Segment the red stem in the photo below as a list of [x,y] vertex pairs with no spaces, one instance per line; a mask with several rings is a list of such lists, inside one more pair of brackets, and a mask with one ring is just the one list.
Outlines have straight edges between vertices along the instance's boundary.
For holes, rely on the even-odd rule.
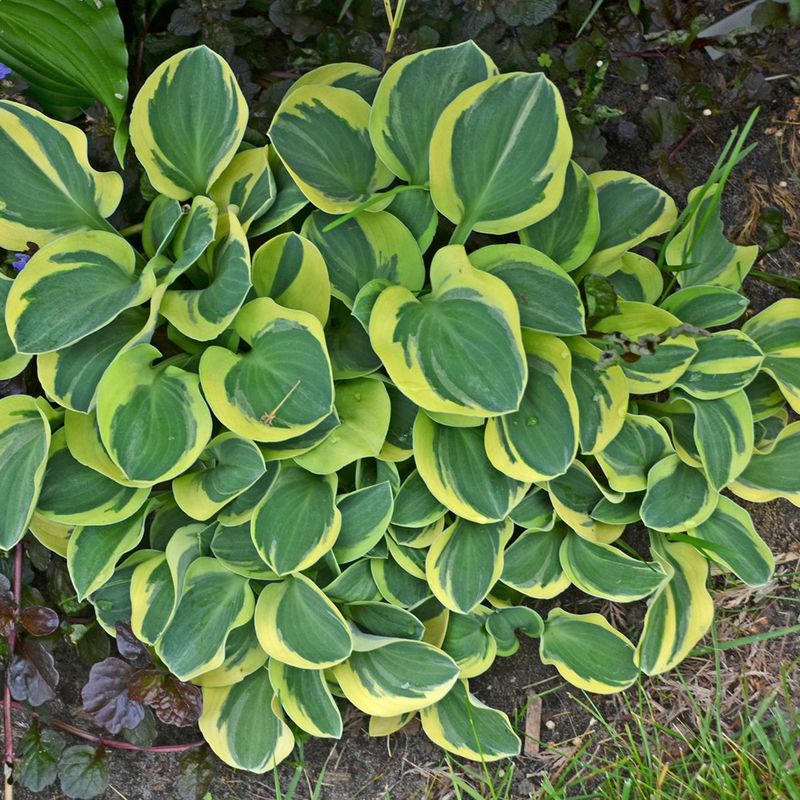
[[[5,764],[6,764],[5,777],[6,783],[9,783],[10,771],[13,767],[15,753],[14,746],[11,707],[11,698],[7,675],[15,650],[17,635],[16,625],[13,625],[7,637],[8,653],[8,667],[4,675],[3,690],[4,704]],[[14,597],[15,607],[18,611],[21,602],[23,555],[23,546],[21,542],[14,547],[14,563],[12,588]]]

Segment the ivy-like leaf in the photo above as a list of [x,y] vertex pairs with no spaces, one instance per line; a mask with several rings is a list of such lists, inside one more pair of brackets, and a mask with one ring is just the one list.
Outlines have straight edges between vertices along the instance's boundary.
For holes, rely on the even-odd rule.
[[95,747],[91,745],[78,745],[66,749],[63,754],[59,763],[59,772],[61,788],[67,797],[82,800],[91,800],[101,795],[105,790],[108,784],[108,767],[106,753],[104,747]]
[[181,800],[203,800],[214,778],[216,762],[211,753],[210,748],[203,747],[188,752],[183,755],[179,763],[179,772],[174,785],[177,796]]
[[38,792],[49,786],[55,781],[58,774],[58,764],[63,748],[63,740],[55,731],[42,728],[38,721],[34,720],[28,730],[20,741],[18,747],[19,757],[21,761],[17,766],[15,773],[17,783],[34,792]]

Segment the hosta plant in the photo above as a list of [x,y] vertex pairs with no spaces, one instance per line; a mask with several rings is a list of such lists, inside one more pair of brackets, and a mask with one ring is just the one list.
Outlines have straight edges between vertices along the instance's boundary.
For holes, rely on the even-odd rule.
[[[0,400],[0,545],[11,549],[27,531],[66,559],[78,596],[92,600],[100,624],[111,633],[123,622],[178,679],[202,687],[201,731],[219,757],[237,767],[263,773],[291,753],[296,729],[318,737],[339,737],[347,701],[369,716],[372,735],[387,735],[417,715],[431,740],[464,758],[495,759],[516,753],[520,742],[507,717],[470,694],[469,681],[518,648],[517,632],[539,639],[539,658],[580,689],[608,694],[676,666],[711,624],[710,564],[753,585],[769,580],[773,558],[735,497],[758,503],[782,496],[800,506],[800,423],[788,423],[787,405],[800,412],[800,300],[783,300],[738,325],[749,303],[739,290],[757,252],[724,239],[718,205],[727,167],[694,192],[680,218],[671,197],[638,176],[614,170],[587,175],[571,158],[572,141],[559,92],[542,74],[501,74],[477,45],[467,43],[404,57],[382,74],[359,64],[336,64],[313,71],[293,84],[271,124],[266,148],[242,143],[249,112],[229,66],[206,47],[180,52],[151,74],[133,103],[129,139],[156,195],[138,232],[124,236],[108,222],[121,197],[122,178],[91,168],[82,132],[14,102],[0,102],[0,246],[36,250],[17,278],[0,280],[5,325],[0,332],[0,379],[34,368],[43,393]],[[570,587],[616,604],[648,600],[643,629],[619,631],[600,615],[552,608],[544,621],[529,599],[552,599]]]

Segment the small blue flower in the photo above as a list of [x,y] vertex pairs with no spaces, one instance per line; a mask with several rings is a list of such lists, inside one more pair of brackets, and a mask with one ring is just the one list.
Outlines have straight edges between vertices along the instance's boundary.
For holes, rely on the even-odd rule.
[[6,78],[12,73],[12,69],[6,65],[0,62],[0,80],[4,80]]
[[24,269],[31,257],[31,255],[24,253],[16,253],[12,261],[11,265],[15,270],[20,271]]

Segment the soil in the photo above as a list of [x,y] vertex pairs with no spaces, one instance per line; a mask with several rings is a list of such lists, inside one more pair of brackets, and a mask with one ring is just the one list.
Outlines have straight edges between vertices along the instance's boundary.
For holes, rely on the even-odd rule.
[[[444,797],[445,784],[436,778],[447,773],[442,754],[422,733],[416,720],[390,738],[368,738],[366,717],[350,707],[345,723],[345,734],[340,742],[317,740],[306,743],[303,754],[306,774],[296,798],[311,798],[311,786],[324,767],[326,772],[319,800],[383,799],[402,800]],[[497,661],[489,673],[472,682],[472,689],[485,703],[500,708],[523,727],[526,701],[534,692],[542,695],[541,755],[516,759],[514,798],[527,798],[545,773],[553,774],[563,766],[563,756],[591,731],[588,714],[553,670],[540,664],[535,643],[526,639],[515,656]],[[799,102],[785,79],[775,79],[773,99],[763,108],[750,139],[759,146],[734,174],[725,193],[723,213],[729,230],[741,230],[754,210],[752,188],[757,182],[767,187],[767,198],[784,180],[795,187],[795,201],[800,205],[796,192],[798,163],[792,167],[780,152],[781,138],[766,130],[784,130],[783,137],[800,136],[800,128],[775,123],[797,112]],[[103,796],[104,800],[173,800],[180,756],[114,752],[110,756],[110,787]],[[783,563],[778,573],[797,571],[800,558],[800,511],[786,501],[762,505],[746,504],[762,536]],[[729,113],[681,149],[676,158],[698,185],[709,174],[732,125],[747,119],[743,112],[736,121]],[[738,621],[725,605],[731,596],[723,592],[717,597],[726,638],[748,635],[759,624],[780,627],[798,622],[796,604],[772,601],[759,612],[767,621],[753,619],[746,605],[736,607]],[[642,130],[634,139],[618,136],[619,124],[613,120],[605,126],[609,149],[603,167],[645,174],[652,171],[651,146]],[[276,797],[273,775],[258,776],[236,772],[219,764],[210,789],[213,800],[265,800]],[[657,64],[651,70],[648,91],[622,84],[608,86],[600,101],[627,110],[634,119],[653,94],[675,100],[678,85],[673,77]],[[86,721],[79,719],[80,691],[89,669],[72,657],[61,660],[63,706],[56,712],[86,728]],[[800,275],[800,239],[796,235],[792,242],[758,266],[762,269],[793,276]],[[800,636],[772,647],[783,657],[766,659],[773,687],[780,679],[780,663],[800,656]],[[745,286],[755,312],[785,295],[759,280],[748,279]],[[634,629],[641,623],[642,604],[613,608],[617,624]],[[569,609],[603,608],[600,602],[566,592],[558,601]],[[751,648],[728,652],[729,669],[742,671],[753,655]],[[55,787],[35,795],[21,788],[16,791],[18,800],[56,800],[65,796]],[[191,741],[200,737],[196,729],[165,733],[164,741]],[[666,186],[681,206],[689,187],[675,184]],[[601,706],[612,719],[622,711],[617,701],[610,700]],[[683,674],[702,673],[702,658],[688,661]],[[284,790],[294,771],[294,764],[279,768]],[[647,684],[655,691],[667,691],[669,680],[651,679]],[[775,74],[794,71],[789,62]],[[775,586],[791,583],[790,579],[777,579]],[[792,47],[786,47],[787,61],[791,59]]]

